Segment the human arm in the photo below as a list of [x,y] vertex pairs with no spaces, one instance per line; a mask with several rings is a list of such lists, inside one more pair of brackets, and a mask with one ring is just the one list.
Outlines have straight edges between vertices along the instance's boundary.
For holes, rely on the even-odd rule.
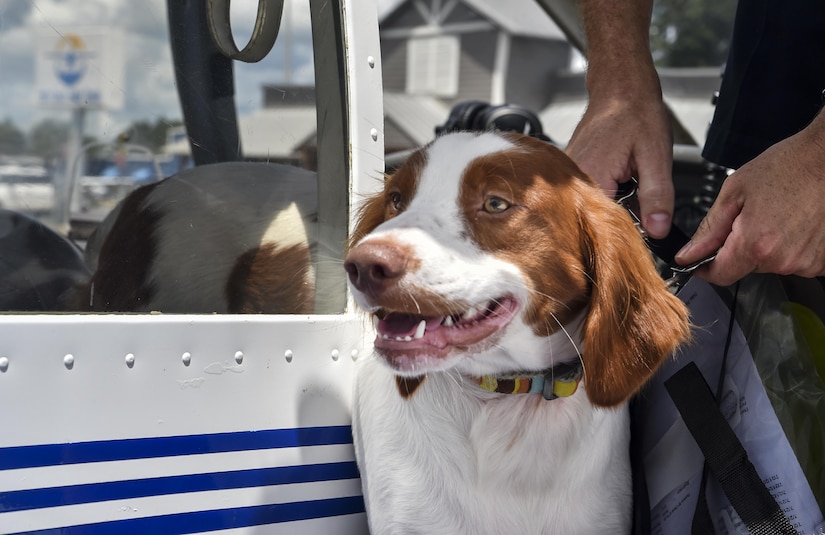
[[595,179],[606,193],[612,197],[618,185],[634,176],[638,179],[642,225],[654,239],[664,237],[670,229],[674,200],[672,177],[672,135],[668,113],[662,99],[660,83],[650,54],[649,40],[652,0],[635,0],[623,2],[612,0],[579,0],[587,42],[588,68],[586,78],[589,104],[568,145],[567,152],[585,172]]
[[764,272],[812,277],[825,275],[825,114],[820,113],[809,126],[797,134],[774,145],[732,174],[725,181],[716,200],[689,243],[676,257],[678,264],[687,265],[710,255],[718,249],[715,260],[696,271],[697,275],[711,282],[722,285],[730,284],[752,272]]

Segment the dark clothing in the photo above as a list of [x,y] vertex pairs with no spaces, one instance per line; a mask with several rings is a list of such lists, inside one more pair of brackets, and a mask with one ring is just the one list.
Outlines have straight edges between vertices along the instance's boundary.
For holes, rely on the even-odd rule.
[[807,126],[822,107],[825,87],[825,0],[741,0],[738,4],[731,45],[714,117],[708,135],[703,155],[708,160],[726,167],[738,168],[777,142],[793,135]]

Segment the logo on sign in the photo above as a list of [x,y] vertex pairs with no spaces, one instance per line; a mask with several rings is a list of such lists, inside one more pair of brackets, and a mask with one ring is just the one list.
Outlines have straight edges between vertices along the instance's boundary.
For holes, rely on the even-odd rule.
[[55,74],[66,86],[72,86],[78,83],[84,76],[88,68],[90,59],[94,57],[94,53],[88,50],[82,38],[75,34],[66,34],[57,43],[54,50],[49,56],[53,62]]

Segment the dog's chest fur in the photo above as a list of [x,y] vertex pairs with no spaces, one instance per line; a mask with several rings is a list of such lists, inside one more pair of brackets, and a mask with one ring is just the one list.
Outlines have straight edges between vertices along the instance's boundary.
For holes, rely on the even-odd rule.
[[374,468],[362,476],[366,492],[370,497],[370,520],[373,533],[472,534],[522,533],[573,534],[587,526],[587,533],[620,533],[628,526],[631,504],[629,468],[625,460],[629,438],[628,417],[625,409],[593,409],[582,388],[570,398],[547,401],[538,396],[487,394],[449,373],[431,374],[408,400],[400,396],[391,372],[380,361],[369,359],[360,364],[356,388],[355,441],[360,461]]

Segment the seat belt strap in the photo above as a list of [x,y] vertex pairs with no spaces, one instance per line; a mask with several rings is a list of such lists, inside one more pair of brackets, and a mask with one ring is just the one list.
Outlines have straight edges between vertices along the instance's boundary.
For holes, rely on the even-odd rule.
[[711,474],[716,477],[732,506],[752,535],[799,535],[760,478],[741,443],[722,414],[711,390],[695,363],[690,362],[665,382],[665,386],[691,434],[704,455]]

